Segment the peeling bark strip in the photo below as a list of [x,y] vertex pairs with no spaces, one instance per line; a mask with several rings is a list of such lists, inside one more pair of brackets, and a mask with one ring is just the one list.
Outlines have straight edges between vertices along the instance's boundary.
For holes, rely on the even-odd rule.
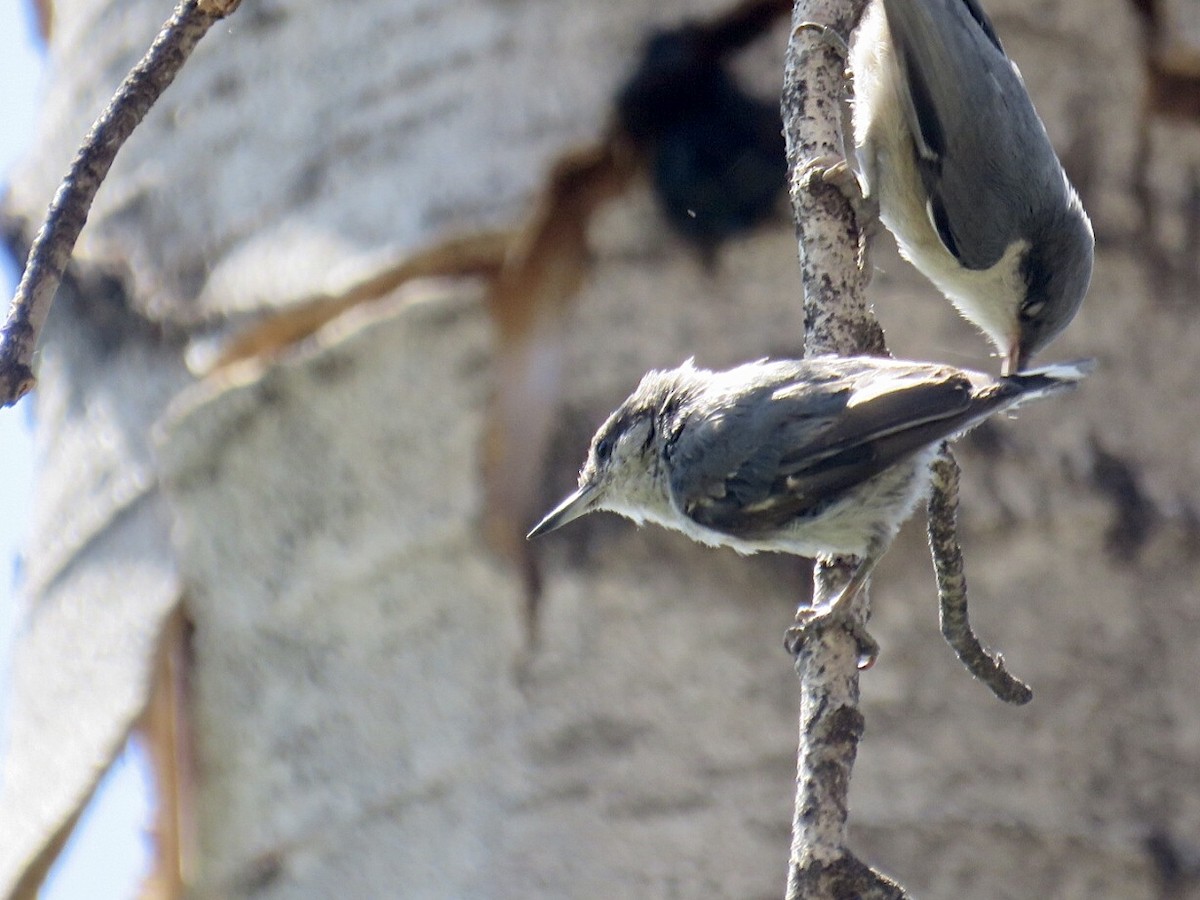
[[[806,320],[805,355],[887,354],[883,333],[866,302],[865,232],[857,222],[853,196],[857,188],[845,162],[842,109],[845,89],[845,43],[866,6],[866,0],[796,0],[785,64],[782,110],[787,150],[790,193],[797,228]],[[798,647],[795,667],[802,683],[797,785],[786,897],[790,900],[832,900],[843,897],[906,898],[904,889],[855,858],[846,847],[848,789],[863,724],[859,704],[858,643],[846,628],[822,629]],[[814,569],[814,606],[835,595],[847,576],[846,567],[822,560]],[[867,616],[867,591],[863,590],[855,602],[854,621],[864,628]]]
[[947,444],[943,446],[940,454],[932,465],[933,485],[928,505],[928,537],[937,577],[942,634],[970,673],[982,682],[1001,700],[1018,705],[1028,703],[1033,695],[1030,687],[1007,671],[1002,657],[985,649],[973,632],[969,623],[967,603],[967,587],[956,523],[960,469]]
[[87,135],[49,207],[43,224],[34,241],[0,338],[0,405],[11,406],[37,385],[32,364],[38,341],[63,275],[99,187],[104,180],[120,148],[173,80],[200,40],[213,24],[235,11],[241,0],[182,0],[145,55],[131,71]]

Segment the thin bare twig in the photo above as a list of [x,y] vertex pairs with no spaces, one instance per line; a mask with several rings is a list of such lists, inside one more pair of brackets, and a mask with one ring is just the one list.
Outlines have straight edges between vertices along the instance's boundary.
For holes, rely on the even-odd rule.
[[[796,0],[786,60],[782,107],[793,209],[797,226],[806,318],[806,354],[887,354],[882,331],[867,303],[864,230],[856,220],[855,185],[845,162],[842,114],[845,86],[844,44],[866,5],[866,0]],[[901,898],[908,896],[899,885],[859,861],[845,846],[849,779],[864,725],[859,705],[859,641],[845,628],[822,629],[797,646],[796,665],[802,689],[797,787],[786,897],[790,900],[844,897]],[[814,568],[814,605],[835,595],[848,576],[847,566],[825,559]],[[863,590],[852,613],[857,627],[865,628],[869,601]]]
[[1000,654],[991,653],[983,647],[972,630],[968,619],[967,588],[963,565],[962,553],[957,534],[957,517],[960,470],[947,444],[942,446],[941,452],[931,467],[933,488],[928,503],[928,538],[936,572],[939,594],[941,630],[945,638],[969,672],[982,682],[1001,700],[1018,705],[1028,703],[1033,695],[1030,687],[1009,673]]
[[182,0],[143,58],[130,72],[87,135],[49,207],[42,226],[32,244],[24,271],[0,337],[0,405],[11,406],[36,385],[33,362],[38,341],[76,242],[86,222],[93,201],[118,152],[159,96],[167,89],[203,35],[218,21],[235,11],[241,0]]

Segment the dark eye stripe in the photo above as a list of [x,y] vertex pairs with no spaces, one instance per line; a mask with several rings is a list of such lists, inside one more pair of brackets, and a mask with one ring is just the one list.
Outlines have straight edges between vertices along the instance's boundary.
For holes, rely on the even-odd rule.
[[644,450],[648,449],[653,441],[656,433],[655,422],[654,418],[650,417],[648,420],[648,432],[642,448]]

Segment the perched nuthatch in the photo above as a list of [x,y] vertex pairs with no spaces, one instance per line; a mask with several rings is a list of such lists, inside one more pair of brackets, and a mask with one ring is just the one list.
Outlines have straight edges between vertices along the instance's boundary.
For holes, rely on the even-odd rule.
[[873,0],[858,30],[850,58],[854,81],[854,132],[864,193],[878,202],[881,218],[895,236],[902,253],[952,301],[959,311],[990,338],[1004,358],[1004,374],[1016,372],[1066,327],[1080,307],[1091,277],[1094,247],[1092,226],[1057,157],[1016,66],[1005,53],[989,19],[976,0]]
[[929,486],[928,467],[943,440],[964,432],[997,412],[1073,386],[1091,368],[1089,363],[1063,364],[1012,376],[997,377],[941,365],[868,357],[830,357],[796,361],[757,361],[721,373],[695,368],[690,360],[672,371],[651,371],[596,433],[579,478],[579,487],[533,529],[528,537],[542,535],[594,510],[610,510],[640,523],[650,521],[706,544],[728,546],[744,554],[768,550],[807,556],[857,556],[862,562],[833,607],[844,609]]

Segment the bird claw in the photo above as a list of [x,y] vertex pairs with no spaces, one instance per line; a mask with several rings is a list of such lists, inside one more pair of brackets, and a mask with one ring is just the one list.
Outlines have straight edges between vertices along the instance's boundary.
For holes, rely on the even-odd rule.
[[806,160],[801,167],[801,181],[807,186],[818,181],[833,185],[844,192],[857,191],[861,197],[861,190],[858,185],[857,179],[845,158],[829,155],[822,155]]
[[799,23],[793,31],[810,30],[815,31],[820,42],[833,50],[843,61],[848,60],[850,53],[850,48],[845,38],[830,26],[812,21],[806,21]]
[[828,628],[839,627],[848,632],[855,640],[857,647],[857,667],[861,670],[867,670],[875,664],[880,652],[879,646],[863,626],[842,610],[806,608],[798,611],[795,623],[785,632],[784,643],[786,649],[792,656],[798,656],[806,643],[815,636],[819,636]]
[[878,230],[879,216],[879,205],[876,199],[865,194],[857,174],[846,159],[829,156],[820,156],[809,160],[803,166],[800,173],[801,183],[809,188],[817,181],[833,186],[841,192],[852,208],[860,227],[872,234]]

